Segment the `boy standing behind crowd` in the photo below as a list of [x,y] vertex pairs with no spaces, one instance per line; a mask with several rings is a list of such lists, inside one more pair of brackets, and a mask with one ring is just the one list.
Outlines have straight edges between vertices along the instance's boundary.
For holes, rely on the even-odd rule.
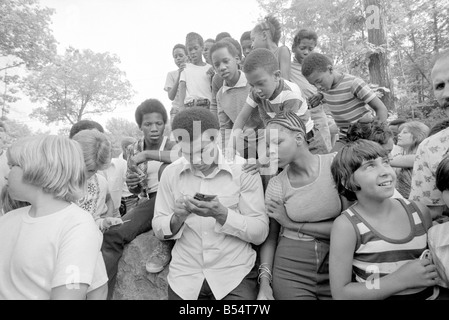
[[211,82],[211,78],[207,73],[212,66],[203,61],[203,39],[198,33],[191,32],[186,35],[186,47],[191,63],[187,65],[183,72],[181,74],[179,88],[181,101],[183,101],[185,107],[201,106],[209,109],[212,98]]
[[318,94],[316,88],[308,82],[302,73],[302,63],[305,57],[307,57],[315,48],[317,44],[318,38],[317,34],[314,31],[302,29],[295,35],[292,46],[293,60],[291,64],[290,80],[295,83],[300,87],[302,95],[306,100],[313,120],[329,151],[332,149],[331,136],[327,120],[327,116],[324,111],[323,106],[320,102],[312,104],[310,99]]
[[304,60],[302,66],[302,73],[310,83],[314,85],[322,94],[324,98],[324,102],[329,105],[329,109],[340,131],[338,140],[331,151],[333,152],[338,151],[347,143],[346,134],[350,124],[356,122],[360,119],[369,114],[371,108],[375,111],[377,120],[386,121],[388,114],[387,108],[366,83],[361,79],[352,75],[339,72],[334,70],[332,61],[324,55],[319,53],[310,53]]
[[[218,116],[220,127],[221,139],[223,151],[229,139],[229,135],[235,121],[247,98],[250,91],[250,86],[244,73],[239,70],[239,55],[238,51],[232,43],[228,41],[220,41],[212,46],[210,50],[211,59],[218,76],[222,78],[222,86],[219,90],[216,97],[217,103]],[[263,123],[260,117],[257,109],[254,109],[249,119],[245,124],[248,134],[243,133],[242,138],[243,142],[236,145],[243,148],[238,149],[240,155],[247,159],[249,155],[256,158],[257,135],[256,137],[257,130],[263,128]]]
[[305,101],[298,86],[295,84],[282,78],[278,62],[273,52],[267,49],[260,48],[254,50],[246,57],[243,70],[249,83],[253,87],[243,107],[234,123],[233,130],[227,148],[226,154],[228,158],[232,158],[235,149],[233,136],[238,137],[245,124],[251,115],[254,108],[258,109],[261,118],[265,123],[279,113],[290,111],[298,115],[306,126],[307,134],[306,138],[311,152],[315,154],[323,154],[328,153],[323,140],[320,135],[315,134],[314,125]]
[[179,88],[179,83],[181,74],[183,70],[184,70],[189,59],[187,53],[186,47],[182,44],[176,44],[172,51],[173,58],[178,70],[171,71],[167,75],[164,90],[167,91],[169,99],[172,101],[172,107],[170,113],[170,119],[171,123],[176,114],[183,105],[183,100],[180,99]]

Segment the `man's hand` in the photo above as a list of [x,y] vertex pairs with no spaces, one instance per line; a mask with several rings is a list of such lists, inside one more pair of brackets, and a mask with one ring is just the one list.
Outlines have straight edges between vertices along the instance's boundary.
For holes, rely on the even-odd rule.
[[228,209],[222,205],[219,201],[217,197],[210,201],[199,201],[190,196],[185,196],[185,208],[190,212],[203,217],[210,217],[215,218],[222,226],[226,221],[227,216],[228,212]]

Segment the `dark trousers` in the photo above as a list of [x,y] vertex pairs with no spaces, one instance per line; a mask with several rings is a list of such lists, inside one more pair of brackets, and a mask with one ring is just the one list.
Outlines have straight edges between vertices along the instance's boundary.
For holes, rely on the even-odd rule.
[[[258,275],[256,265],[250,272],[242,281],[238,286],[221,300],[256,300],[257,296],[257,279]],[[206,280],[204,280],[202,287],[199,294],[198,300],[216,300]],[[184,300],[179,296],[178,296],[168,285],[168,300]]]
[[122,221],[130,220],[130,221],[110,228],[103,233],[103,242],[101,250],[103,255],[109,280],[108,283],[108,299],[111,299],[116,280],[116,276],[118,269],[118,264],[123,252],[125,245],[132,241],[140,234],[150,231],[152,227],[152,221],[154,214],[155,195],[149,199],[140,199],[137,206],[122,217]]

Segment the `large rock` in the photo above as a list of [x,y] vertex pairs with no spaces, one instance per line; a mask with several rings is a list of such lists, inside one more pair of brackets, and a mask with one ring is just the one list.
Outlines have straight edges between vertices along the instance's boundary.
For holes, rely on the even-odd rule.
[[155,274],[148,273],[145,268],[145,264],[150,255],[157,245],[158,240],[154,235],[153,230],[140,235],[125,247],[122,258],[120,259],[118,267],[117,280],[112,298],[114,300],[167,300],[167,291],[168,285],[166,280],[168,272],[168,265],[162,272]]

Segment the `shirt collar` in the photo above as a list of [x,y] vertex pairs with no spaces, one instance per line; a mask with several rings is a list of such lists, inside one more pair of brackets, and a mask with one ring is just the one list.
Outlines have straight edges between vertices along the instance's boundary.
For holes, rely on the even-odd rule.
[[[230,165],[230,162],[226,160],[226,159],[220,149],[218,149],[219,154],[218,155],[218,172],[222,170],[226,171],[231,174],[234,179],[234,173]],[[189,170],[193,172],[192,169],[190,162],[184,157],[180,159],[182,166],[180,173],[181,174]]]
[[225,81],[223,81],[223,93],[230,89],[234,88],[245,87],[247,84],[247,80],[245,74],[239,70],[240,76],[235,86],[231,87],[227,86]]

